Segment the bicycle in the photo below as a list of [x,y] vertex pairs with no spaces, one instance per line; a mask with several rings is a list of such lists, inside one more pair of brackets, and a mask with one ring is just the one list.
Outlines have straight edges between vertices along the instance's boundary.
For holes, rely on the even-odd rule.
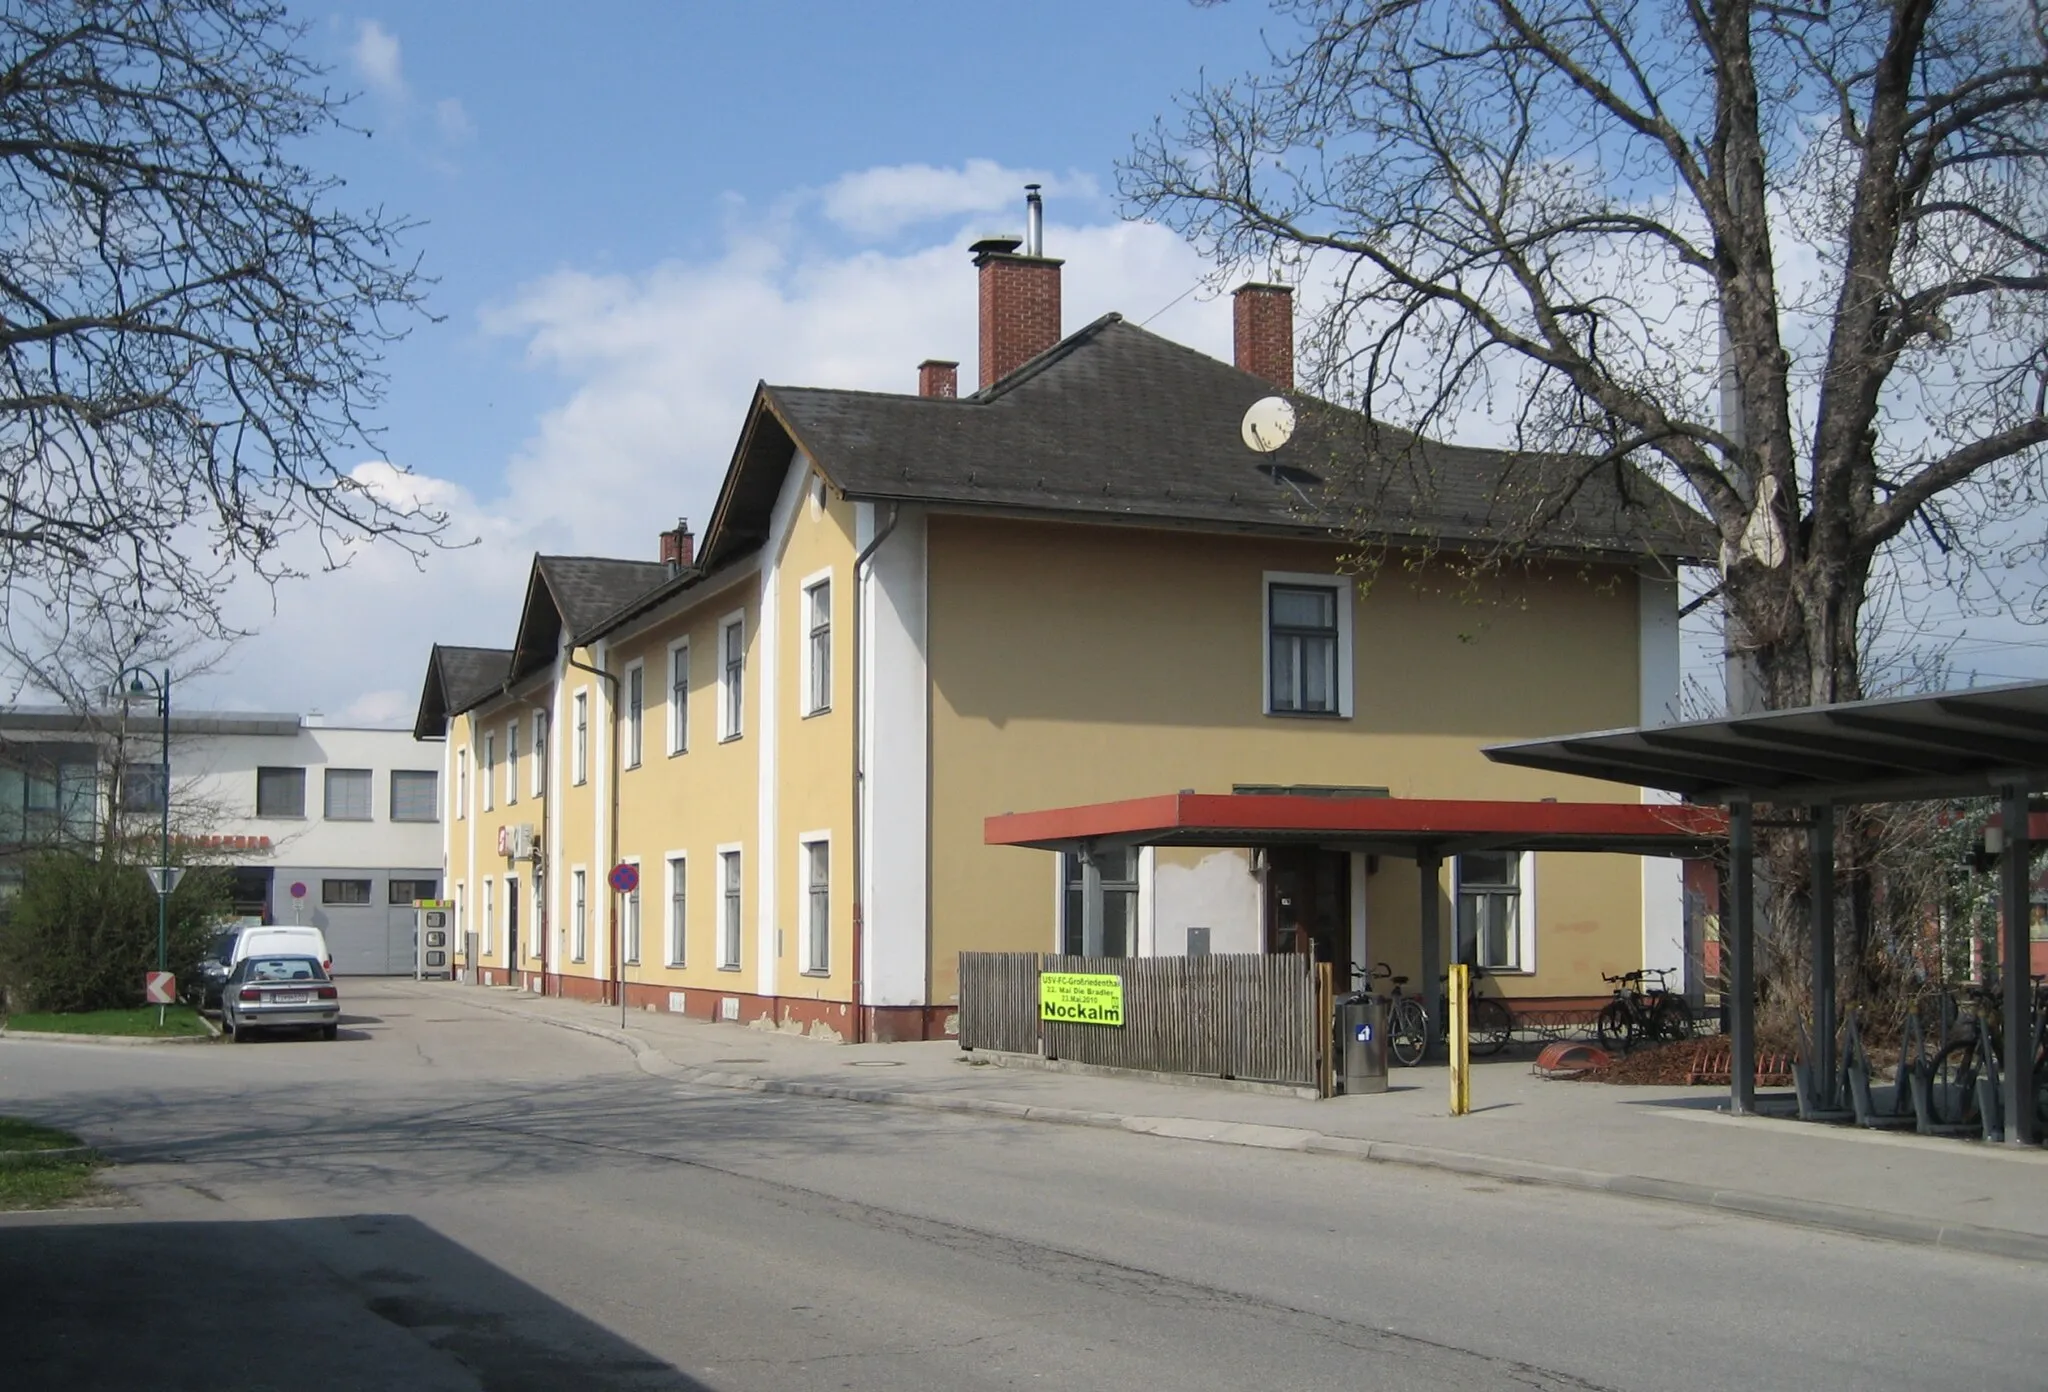
[[1418,1065],[1427,1053],[1430,1034],[1428,1017],[1419,997],[1408,995],[1402,989],[1411,978],[1404,975],[1393,975],[1390,965],[1382,961],[1368,972],[1363,969],[1353,969],[1353,976],[1362,982],[1349,999],[1355,1002],[1372,996],[1371,982],[1385,980],[1391,984],[1385,1028],[1390,1058],[1399,1066],[1410,1067]]
[[[1695,1031],[1690,1004],[1668,988],[1669,969],[1639,969],[1616,975],[1602,974],[1602,980],[1614,986],[1614,998],[1596,1018],[1596,1035],[1602,1047],[1629,1051],[1639,1042],[1677,1041],[1692,1037]],[[1658,985],[1645,989],[1644,983],[1649,976],[1658,977]]]
[[[1492,1056],[1501,1052],[1511,1041],[1515,1027],[1512,1013],[1506,1003],[1498,997],[1482,994],[1480,985],[1485,976],[1483,969],[1474,964],[1470,968],[1467,1033],[1471,1052],[1483,1056]],[[1440,1018],[1450,1020],[1450,1004],[1448,996],[1449,973],[1441,979],[1445,989],[1440,993]]]
[[[2002,994],[1996,984],[1964,988],[1965,1001],[1953,1032],[1929,1067],[1930,1097],[1936,1121],[1952,1126],[1975,1127],[1983,1123],[1976,1083],[1995,1068],[2002,1077],[2004,1054]],[[2032,1048],[2037,1118],[2048,1127],[2048,987],[2036,976],[2032,998]]]

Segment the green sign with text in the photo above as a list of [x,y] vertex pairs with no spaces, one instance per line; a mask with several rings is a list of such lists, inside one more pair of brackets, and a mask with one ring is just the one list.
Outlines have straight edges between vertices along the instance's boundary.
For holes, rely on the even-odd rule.
[[1122,978],[1113,974],[1040,973],[1041,1020],[1119,1027],[1124,1025]]

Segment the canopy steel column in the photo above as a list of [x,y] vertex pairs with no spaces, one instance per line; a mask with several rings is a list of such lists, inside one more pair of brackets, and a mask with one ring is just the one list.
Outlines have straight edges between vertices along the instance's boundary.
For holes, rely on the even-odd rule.
[[1810,941],[1813,1027],[1813,1079],[1824,1109],[1838,1105],[1838,1078],[1836,1066],[1836,979],[1834,815],[1832,806],[1820,804],[1811,808],[1809,826]]
[[1752,805],[1740,801],[1729,804],[1729,898],[1723,909],[1723,946],[1729,958],[1727,990],[1732,997],[1730,1016],[1731,1072],[1730,1111],[1743,1116],[1755,1113],[1755,877]]
[[1082,872],[1082,954],[1086,956],[1101,956],[1104,948],[1104,896],[1100,869],[1093,844],[1084,844],[1079,849]]
[[2010,785],[2002,790],[2002,845],[2000,866],[2003,936],[2002,944],[2004,1132],[2009,1144],[2033,1146],[2040,1140],[2035,1108],[2035,1084],[2032,1049],[2029,942],[2031,886],[2031,851],[2028,798],[2023,787]]
[[[1439,875],[1442,863],[1442,855],[1433,849],[1419,851],[1416,858],[1420,904],[1420,959],[1416,995],[1423,1000],[1426,1014],[1430,1009],[1428,998],[1431,985],[1443,971],[1440,931]],[[1444,1022],[1431,1020],[1431,1036],[1441,1036]],[[1434,1037],[1428,1043],[1433,1048]]]

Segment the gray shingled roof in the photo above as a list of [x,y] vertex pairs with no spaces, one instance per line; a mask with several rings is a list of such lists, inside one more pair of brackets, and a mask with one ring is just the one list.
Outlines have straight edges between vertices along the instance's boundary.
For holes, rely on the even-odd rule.
[[1303,425],[1289,445],[1266,457],[1248,451],[1238,433],[1245,408],[1274,389],[1262,379],[1125,322],[1113,313],[1079,331],[984,392],[960,400],[779,386],[764,389],[776,413],[831,480],[851,496],[1298,532],[1342,527],[1390,539],[1424,536],[1443,542],[1524,535],[1539,546],[1694,557],[1712,552],[1704,520],[1634,470],[1601,469],[1583,484],[1569,512],[1543,528],[1521,527],[1584,463],[1443,445],[1371,427],[1357,414],[1297,397]]
[[664,563],[596,557],[538,556],[535,562],[572,637],[581,637],[607,617],[643,593],[667,581],[672,573]]
[[507,649],[467,647],[434,644],[413,732],[417,739],[444,738],[447,718],[468,709],[501,687],[509,674],[512,652]]

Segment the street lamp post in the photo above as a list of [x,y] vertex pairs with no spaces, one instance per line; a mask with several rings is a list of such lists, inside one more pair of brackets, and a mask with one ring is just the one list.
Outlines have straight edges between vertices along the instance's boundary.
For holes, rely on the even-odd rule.
[[[126,694],[133,698],[155,693],[161,723],[160,761],[161,849],[160,872],[156,878],[159,903],[158,924],[158,972],[167,971],[167,940],[168,900],[172,887],[169,840],[170,738],[170,706],[171,672],[167,669],[159,676],[137,666],[120,674],[131,679]],[[159,1005],[160,1028],[164,1021],[166,1006]]]

